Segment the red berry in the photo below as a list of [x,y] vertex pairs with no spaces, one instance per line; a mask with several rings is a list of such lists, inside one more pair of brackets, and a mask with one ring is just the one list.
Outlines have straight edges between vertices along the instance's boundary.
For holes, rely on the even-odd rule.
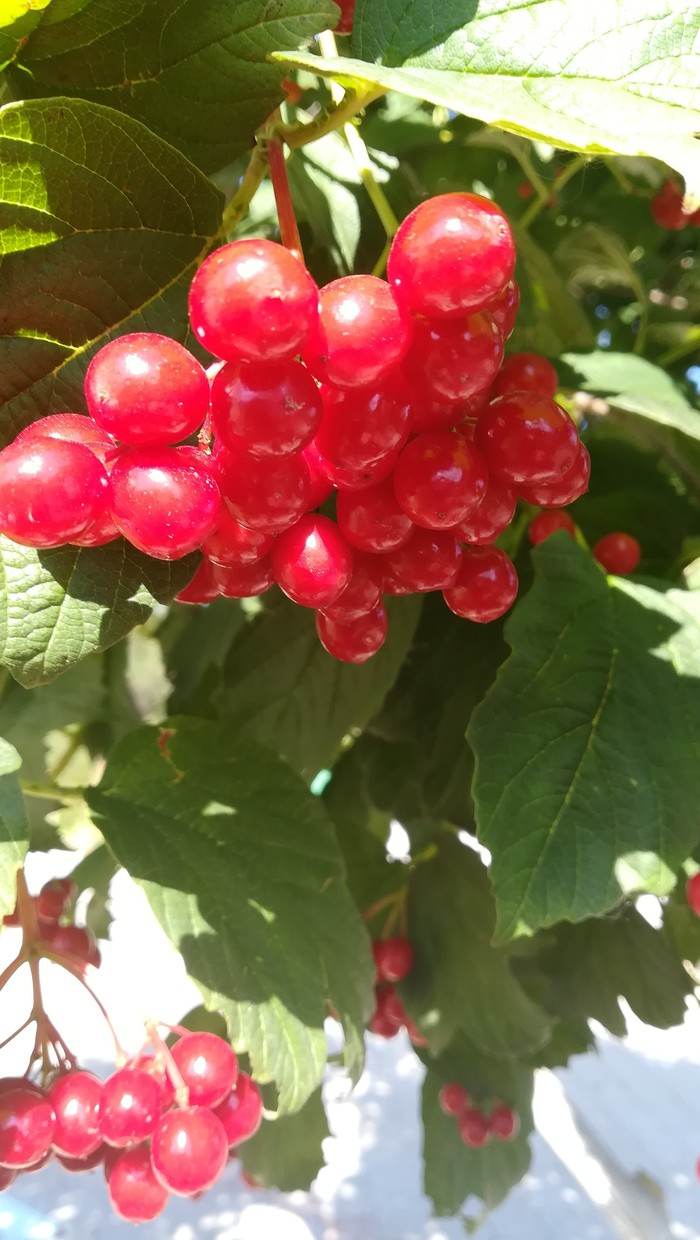
[[145,1144],[137,1148],[124,1151],[112,1163],[108,1180],[108,1192],[110,1203],[118,1217],[134,1223],[146,1222],[158,1217],[169,1200],[169,1191],[157,1180],[151,1165],[150,1151]]
[[514,516],[517,499],[515,491],[496,478],[489,477],[486,492],[478,507],[451,531],[463,542],[476,545],[489,545],[508,527]]
[[410,397],[407,387],[394,383],[386,388],[371,390],[341,390],[325,386],[321,389],[323,400],[323,420],[314,442],[325,463],[340,470],[361,471],[397,451],[407,438],[410,425]]
[[256,563],[271,551],[275,537],[271,533],[260,530],[252,530],[242,525],[232,517],[226,508],[222,507],[217,525],[213,532],[203,541],[201,549],[205,556],[216,563],[225,566],[247,565]]
[[318,290],[307,270],[284,246],[262,239],[242,239],[221,247],[206,259],[195,275],[189,293],[189,314],[195,336],[211,354],[229,361],[248,361],[289,360],[297,354],[318,317]]
[[406,1022],[406,1029],[413,1047],[424,1048],[428,1047],[429,1043],[428,1039],[422,1034],[416,1023],[409,1019]]
[[52,952],[59,956],[65,955],[98,967],[100,961],[99,951],[93,932],[87,927],[79,927],[74,925],[62,926],[49,924],[41,926],[42,937],[50,946]]
[[515,245],[509,224],[503,212],[492,202],[475,194],[452,193],[435,197],[419,205],[402,223],[393,239],[387,265],[387,275],[397,298],[413,312],[430,317],[458,317],[484,307],[496,297],[512,277],[515,263]]
[[35,1088],[21,1085],[0,1093],[0,1164],[12,1168],[31,1168],[40,1162],[49,1152],[53,1139],[55,1127],[55,1115],[50,1102]]
[[388,578],[415,592],[425,592],[443,589],[453,584],[456,579],[462,556],[461,546],[452,533],[445,530],[431,530],[416,528],[407,543],[399,549],[384,556],[385,571]]
[[379,553],[391,552],[404,545],[409,539],[415,527],[413,523],[400,506],[394,492],[393,477],[374,486],[355,493],[343,491],[338,492],[336,506],[338,526],[349,543],[360,550]]
[[212,562],[210,569],[212,578],[219,595],[229,598],[251,598],[263,594],[275,584],[275,577],[271,557],[267,555],[253,564],[224,566]]
[[68,909],[77,892],[75,885],[72,881],[65,882],[61,880],[51,880],[43,886],[35,902],[37,914],[42,921],[48,921],[57,922]]
[[9,913],[4,915],[2,921],[2,925],[8,927],[19,927],[21,924],[20,912],[19,905],[16,904],[14,909]]
[[224,1127],[229,1146],[237,1145],[253,1136],[259,1129],[262,1119],[263,1102],[259,1089],[249,1075],[240,1073],[235,1087],[221,1103],[214,1109],[214,1113]]
[[481,1110],[469,1108],[458,1118],[458,1124],[460,1136],[463,1142],[471,1148],[481,1148],[487,1143],[490,1133],[490,1127],[488,1118]]
[[110,491],[107,473],[97,456],[84,444],[52,438],[12,444],[0,453],[0,533],[21,544],[41,548],[55,547],[75,540],[106,513]]
[[85,378],[85,397],[89,413],[98,425],[122,442],[131,445],[169,445],[187,438],[201,426],[209,408],[209,384],[204,369],[183,345],[168,337],[152,333],[143,332],[125,335],[106,344],[91,360]]
[[528,533],[531,544],[535,546],[546,540],[557,531],[564,530],[575,539],[576,527],[570,515],[562,509],[555,509],[539,513],[529,524]]
[[[91,1171],[103,1164],[106,1150],[111,1149],[101,1143],[93,1152],[83,1158],[73,1158],[60,1154],[56,1154],[56,1160],[61,1166],[65,1170],[73,1174]],[[111,1150],[112,1154],[117,1151]]]
[[234,451],[238,450],[262,457],[286,456],[298,451],[311,441],[320,424],[322,412],[321,397],[310,373],[296,360],[279,362],[251,363],[228,363],[219,370],[213,380],[211,390],[212,420],[215,433],[224,445]]
[[158,559],[171,560],[181,558],[197,548],[217,525],[220,509],[220,494],[207,463],[207,458],[187,448],[165,447],[124,448],[112,470],[112,515],[122,534],[138,549]]
[[505,341],[509,338],[514,328],[520,301],[520,292],[519,287],[515,279],[511,279],[496,297],[484,307],[495,320]]
[[161,1118],[153,1134],[151,1146],[151,1163],[156,1176],[162,1185],[177,1194],[187,1196],[207,1190],[219,1177],[228,1159],[228,1140],[223,1124],[208,1108],[195,1106],[172,1110]]
[[303,350],[303,361],[319,381],[342,388],[366,387],[376,385],[402,360],[409,346],[412,328],[410,316],[397,305],[390,286],[383,280],[371,275],[352,275],[330,282],[320,292],[318,321],[311,330]]
[[381,985],[376,988],[375,992],[376,1006],[369,1023],[370,1030],[378,1036],[390,1038],[396,1035],[406,1022],[406,1014],[399,998],[392,986]]
[[347,586],[352,572],[352,551],[333,521],[321,515],[307,514],[292,527],[277,537],[271,556],[275,579],[286,595],[299,605],[318,608],[327,606],[335,601]]
[[448,529],[464,519],[471,510],[475,508],[485,493],[487,482],[486,466],[479,452],[465,436],[448,432],[417,435],[400,453],[394,472],[394,488],[399,504],[417,525],[432,529]]
[[621,532],[613,532],[603,537],[593,546],[592,551],[593,556],[605,569],[608,574],[625,575],[632,573],[637,567],[641,558],[641,548],[639,542],[631,535]]
[[219,596],[219,589],[212,576],[212,564],[205,558],[199,565],[191,581],[175,597],[176,601],[185,604],[199,605],[210,603]]
[[573,465],[558,478],[548,482],[542,482],[518,488],[520,495],[526,502],[548,508],[562,507],[572,503],[587,491],[589,483],[591,466],[589,453],[584,445],[579,442],[577,454]]
[[368,614],[381,603],[384,574],[383,562],[381,558],[356,551],[353,555],[353,568],[348,584],[335,601],[323,607],[323,612],[326,617],[341,624],[348,624]]
[[385,607],[380,603],[371,612],[348,624],[341,624],[327,617],[320,611],[316,613],[316,627],[319,640],[328,653],[339,660],[356,664],[361,664],[377,653],[386,639],[388,628],[388,621]]
[[687,902],[690,908],[696,916],[700,917],[700,871],[697,874],[687,880],[686,885],[686,896]]
[[683,210],[683,195],[677,186],[671,181],[667,181],[657,195],[651,200],[650,209],[652,217],[655,223],[666,230],[680,230],[690,223],[690,218]]
[[297,454],[282,458],[255,458],[243,453],[223,450],[217,455],[215,462],[216,477],[230,513],[240,523],[253,530],[277,533],[294,524],[308,508],[310,492],[309,472],[302,454]]
[[343,34],[351,33],[352,30],[356,0],[335,0],[340,10],[340,18],[335,28],[336,33]]
[[121,1148],[146,1140],[153,1132],[160,1115],[162,1106],[161,1091],[157,1081],[150,1073],[136,1069],[122,1068],[113,1073],[104,1083],[100,1107],[99,1123],[102,1137],[108,1145]]
[[493,384],[493,396],[497,397],[517,392],[530,392],[551,398],[555,396],[559,386],[557,373],[549,362],[538,354],[524,352],[510,355],[505,361]]
[[173,1046],[171,1053],[189,1091],[190,1104],[194,1106],[217,1106],[235,1085],[238,1073],[237,1059],[232,1047],[223,1039],[209,1032],[183,1034]]
[[489,313],[475,313],[466,318],[448,320],[420,318],[415,320],[413,342],[403,364],[403,371],[412,388],[429,394],[433,400],[464,401],[489,388],[498,373],[503,356],[503,339],[494,319]]
[[526,181],[522,181],[518,183],[517,190],[518,197],[524,200],[531,198],[534,194],[534,189],[530,182]]
[[324,468],[324,463],[316,445],[313,441],[303,449],[301,454],[308,468],[310,484],[310,490],[308,504],[308,509],[318,509],[333,493],[334,487]]
[[494,546],[468,546],[463,549],[462,562],[454,585],[443,592],[446,604],[455,615],[480,623],[487,623],[500,617],[510,608],[517,595],[518,581],[515,567],[505,552]]
[[498,1104],[492,1111],[489,1117],[489,1127],[491,1134],[501,1141],[511,1141],[517,1136],[519,1125],[517,1113],[511,1107],[504,1104]]
[[68,1158],[85,1159],[103,1144],[99,1123],[100,1106],[102,1094],[102,1084],[93,1074],[82,1071],[72,1071],[55,1079],[47,1093],[47,1098],[54,1110],[56,1122],[53,1143],[54,1150]]
[[451,401],[438,401],[422,395],[415,396],[412,405],[411,429],[414,434],[438,431],[448,431],[455,428],[462,422],[464,415],[465,403],[457,404]]
[[414,954],[411,944],[407,939],[400,937],[392,937],[373,942],[372,948],[376,969],[377,980],[394,983],[403,980],[412,969],[414,962]]
[[358,468],[345,468],[328,461],[319,454],[319,462],[331,484],[340,491],[363,491],[376,486],[387,479],[392,475],[399,452],[397,448],[374,461]]
[[448,1083],[439,1090],[439,1107],[446,1116],[459,1117],[469,1107],[469,1096],[465,1088],[460,1083]]
[[565,410],[549,398],[527,393],[517,393],[494,400],[480,417],[476,425],[475,442],[483,456],[490,471],[507,483],[528,485],[554,480],[573,466],[578,453],[579,441],[576,426]]
[[[67,413],[50,415],[33,423],[17,436],[15,443],[35,443],[39,439],[52,438],[80,444],[90,449],[109,473],[117,452],[115,441],[111,436],[88,417],[80,414]],[[101,546],[119,537],[119,532],[107,508],[78,535],[73,540],[74,545],[85,546]]]

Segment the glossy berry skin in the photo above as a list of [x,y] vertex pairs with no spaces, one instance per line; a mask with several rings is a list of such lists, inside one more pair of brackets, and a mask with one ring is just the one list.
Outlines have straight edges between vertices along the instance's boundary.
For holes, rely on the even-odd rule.
[[412,402],[412,410],[411,427],[412,433],[429,433],[435,431],[446,431],[456,428],[461,422],[464,416],[464,405],[451,401],[435,400],[428,396],[416,393]]
[[220,1177],[228,1158],[228,1140],[223,1124],[208,1108],[195,1106],[170,1111],[161,1118],[153,1134],[151,1146],[151,1163],[156,1176],[160,1183],[172,1192],[185,1196],[205,1191]]
[[192,1106],[215,1106],[223,1100],[235,1085],[238,1073],[237,1059],[232,1047],[220,1037],[208,1032],[193,1032],[181,1036],[171,1049],[172,1056],[189,1090],[189,1101]]
[[165,445],[177,443],[197,431],[202,424],[209,408],[209,383],[204,369],[182,344],[166,336],[146,332],[128,334],[106,344],[91,360],[85,379],[85,398],[90,415],[98,425],[121,442],[132,445]]
[[700,871],[697,874],[687,880],[686,885],[686,899],[689,907],[696,916],[700,917]]
[[488,1141],[490,1134],[490,1126],[488,1117],[479,1109],[469,1108],[459,1117],[458,1124],[460,1136],[465,1145],[475,1149],[483,1147]]
[[[83,1158],[73,1158],[57,1153],[56,1160],[61,1166],[65,1170],[72,1174],[78,1174],[93,1170],[103,1164],[105,1155],[105,1151],[111,1148],[101,1144],[88,1155]],[[113,1149],[111,1153],[117,1153]]]
[[277,583],[288,597],[299,605],[317,608],[326,607],[337,599],[349,583],[353,564],[352,550],[332,520],[317,514],[308,514],[300,519],[298,523],[278,536],[271,554],[272,566]]
[[219,1105],[214,1108],[214,1113],[223,1126],[230,1147],[247,1140],[257,1132],[261,1124],[263,1106],[261,1094],[257,1086],[250,1076],[244,1073],[239,1073],[236,1086]]
[[413,313],[431,317],[458,317],[483,308],[495,299],[512,277],[515,264],[515,245],[509,224],[503,212],[488,199],[470,193],[451,193],[432,198],[416,207],[401,224],[392,242],[387,265],[387,276],[397,299]]
[[169,1199],[169,1192],[157,1179],[151,1165],[150,1151],[145,1144],[136,1148],[124,1151],[113,1161],[108,1180],[108,1193],[111,1206],[118,1217],[133,1223],[150,1222],[162,1212]]
[[410,517],[403,511],[395,495],[392,477],[375,486],[356,493],[339,491],[336,502],[337,519],[339,528],[348,542],[357,549],[368,552],[385,553],[403,546],[409,539],[415,527]]
[[282,458],[255,458],[243,453],[234,453],[223,450],[217,456],[215,464],[216,474],[227,508],[233,518],[252,530],[278,533],[295,523],[308,508],[310,493],[309,473],[303,456],[298,454]]
[[530,523],[528,530],[529,539],[532,545],[536,546],[547,539],[553,534],[561,530],[565,531],[575,538],[576,528],[574,521],[568,513],[561,509],[540,512]]
[[228,363],[221,368],[212,381],[211,390],[212,421],[216,436],[231,450],[242,450],[259,457],[275,457],[286,456],[298,451],[311,441],[321,423],[322,405],[318,389],[309,371],[296,360],[282,362],[248,363]]
[[211,562],[211,575],[219,595],[230,598],[249,598],[258,596],[264,593],[274,585],[275,579],[271,558],[269,554],[252,564],[224,566]]
[[99,1122],[102,1138],[108,1144],[117,1148],[122,1148],[146,1140],[153,1132],[160,1115],[162,1106],[161,1091],[155,1078],[149,1073],[137,1069],[123,1068],[113,1073],[104,1083],[101,1101]]
[[216,528],[212,532],[202,543],[201,550],[207,558],[223,566],[249,565],[257,562],[271,551],[275,537],[269,532],[249,529],[235,520],[224,506],[221,510]]
[[356,551],[353,555],[353,567],[349,581],[342,593],[332,602],[322,609],[326,617],[341,624],[348,624],[368,614],[381,603],[384,574],[383,558]]
[[493,317],[484,311],[464,318],[446,320],[419,318],[415,319],[413,343],[403,364],[403,371],[411,387],[419,392],[426,392],[433,400],[454,401],[465,401],[490,387],[497,375],[503,356],[503,337]]
[[117,451],[115,439],[105,430],[99,426],[90,418],[82,414],[70,413],[60,413],[46,416],[37,420],[25,428],[16,436],[14,443],[31,443],[41,439],[52,438],[81,444],[89,448],[104,465]]
[[387,282],[372,275],[350,275],[329,283],[320,291],[318,320],[310,332],[302,353],[304,362],[313,375],[322,383],[344,388],[366,387],[378,384],[404,358],[410,342],[412,329],[410,316],[397,303]]
[[462,548],[452,533],[444,530],[431,530],[416,528],[408,542],[401,548],[384,556],[385,570],[388,578],[415,592],[427,592],[446,588],[455,583],[462,556]]
[[319,639],[325,650],[337,660],[361,665],[378,652],[386,639],[388,628],[388,620],[385,607],[380,603],[371,612],[348,624],[341,624],[328,618],[320,611],[316,613],[316,628]]
[[13,1169],[30,1168],[37,1164],[48,1154],[53,1140],[55,1128],[55,1115],[50,1102],[35,1089],[19,1086],[0,1094],[0,1164]]
[[465,1088],[460,1083],[448,1083],[441,1088],[439,1094],[439,1106],[445,1116],[458,1117],[469,1107],[469,1096]]
[[493,384],[493,397],[506,395],[516,392],[532,392],[536,394],[553,398],[558,390],[558,376],[553,366],[544,358],[537,354],[524,352],[512,354],[505,360]]
[[100,962],[99,950],[93,932],[87,927],[80,927],[73,925],[62,926],[58,925],[44,924],[41,928],[43,938],[50,946],[53,952],[59,956],[66,955],[97,967]]
[[461,566],[454,585],[443,592],[446,604],[455,615],[479,623],[487,623],[498,618],[508,610],[514,601],[518,591],[518,580],[514,564],[502,550],[494,546],[469,546],[464,548]]
[[463,520],[484,496],[488,478],[486,466],[479,452],[465,436],[447,432],[417,435],[400,453],[394,472],[394,491],[400,506],[416,525],[431,529],[448,529]]
[[517,1113],[510,1107],[504,1104],[498,1104],[492,1111],[489,1117],[489,1125],[490,1133],[500,1141],[511,1141],[517,1136],[519,1125]]
[[181,558],[197,548],[217,525],[221,505],[219,490],[202,453],[199,461],[194,451],[186,448],[168,447],[124,448],[112,470],[112,515],[122,534],[138,549],[157,559],[170,560]]
[[666,181],[660,192],[651,199],[650,210],[652,218],[657,225],[666,230],[680,230],[690,223],[692,218],[683,212],[683,195],[676,185],[670,181]]
[[480,503],[453,531],[456,537],[467,543],[477,545],[489,545],[508,527],[514,517],[517,500],[516,491],[491,475],[488,481],[486,492]]
[[510,485],[527,485],[554,480],[573,466],[578,452],[579,442],[576,426],[565,411],[549,398],[527,393],[517,393],[495,399],[481,415],[476,425],[475,442],[491,472]]
[[308,509],[316,509],[326,502],[333,493],[334,487],[325,470],[323,460],[315,443],[311,442],[302,451],[301,455],[308,469],[310,488],[308,502]]
[[36,911],[40,920],[57,922],[68,909],[77,892],[75,884],[71,882],[65,883],[61,880],[53,880],[45,883],[36,899]]
[[194,605],[208,604],[219,596],[219,589],[213,578],[211,564],[206,558],[199,565],[191,581],[175,597],[175,601],[185,604]]
[[414,954],[411,944],[407,939],[398,936],[375,941],[371,946],[375,963],[377,980],[395,983],[404,979],[412,969],[414,962]]
[[621,532],[612,532],[601,539],[592,547],[592,553],[595,559],[603,566],[607,573],[618,575],[628,575],[636,570],[641,558],[641,548],[639,542],[631,535]]
[[386,1038],[393,1038],[404,1025],[406,1020],[406,1014],[401,1003],[392,986],[381,985],[376,987],[375,992],[376,1005],[369,1024],[371,1031],[377,1035]]
[[526,502],[547,508],[563,507],[572,503],[586,492],[589,486],[591,466],[589,453],[583,443],[579,443],[577,454],[572,467],[555,480],[519,487],[519,494]]
[[72,1071],[55,1079],[47,1093],[47,1099],[54,1109],[56,1122],[52,1145],[56,1152],[69,1158],[84,1159],[100,1147],[102,1143],[99,1121],[100,1106],[102,1094],[102,1083],[93,1074],[82,1071]]
[[514,328],[520,303],[520,292],[519,287],[515,279],[511,279],[494,299],[485,307],[495,320],[500,329],[504,340],[509,338]]
[[353,492],[362,491],[374,487],[392,476],[395,465],[399,452],[398,448],[367,464],[354,468],[346,468],[327,460],[319,454],[319,462],[327,478],[338,491],[349,491]]
[[352,32],[356,0],[337,0],[341,15],[335,30],[339,34],[348,34]]
[[51,438],[25,443],[14,443],[0,452],[0,532],[19,544],[43,548],[55,547],[75,540],[106,513],[110,494],[109,480],[105,469],[95,454],[83,444]]
[[321,389],[323,401],[323,418],[314,442],[324,461],[341,470],[360,471],[399,449],[409,434],[411,401],[408,389],[401,385],[393,384],[380,389],[341,390],[325,386]]
[[189,300],[190,321],[197,340],[212,354],[227,361],[250,361],[255,362],[291,360],[299,351],[318,316],[318,289],[305,267],[282,245],[263,239],[241,239],[223,246],[208,257],[197,271],[190,289]]

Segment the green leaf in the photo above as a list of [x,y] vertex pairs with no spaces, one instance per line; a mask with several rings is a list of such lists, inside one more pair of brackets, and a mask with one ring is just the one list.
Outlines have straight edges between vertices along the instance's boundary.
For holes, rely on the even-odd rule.
[[556,248],[554,258],[557,266],[567,274],[572,287],[578,289],[584,288],[624,290],[630,290],[642,305],[647,299],[647,292],[643,280],[630,259],[628,251],[620,237],[597,224],[588,222],[572,229]]
[[207,179],[180,154],[136,122],[111,109],[76,100],[58,99],[8,105],[0,110],[0,274],[3,289],[0,358],[0,446],[6,444],[23,426],[52,411],[83,409],[83,377],[93,352],[111,337],[130,331],[156,331],[183,339],[187,329],[186,299],[189,282],[212,242],[219,226],[222,198]]
[[324,1163],[322,1143],[330,1135],[320,1090],[316,1090],[296,1114],[280,1117],[273,1121],[264,1120],[257,1134],[240,1146],[237,1151],[244,1169],[263,1187],[275,1187],[284,1192],[309,1188]]
[[435,856],[415,867],[409,885],[408,928],[417,961],[403,987],[411,1008],[428,1014],[421,1026],[435,1051],[442,1050],[460,1029],[481,1052],[492,1055],[520,1055],[532,1052],[547,1041],[552,1024],[542,1010],[529,1000],[513,976],[506,951],[492,946],[491,940],[495,926],[495,910],[486,869],[475,852],[444,833]]
[[589,920],[580,925],[558,927],[556,948],[544,955],[543,964],[550,980],[541,998],[548,1008],[570,1020],[597,1020],[618,1036],[625,1036],[627,1024],[618,999],[623,997],[640,1020],[663,1029],[682,1023],[686,1012],[686,998],[693,992],[693,984],[678,958],[671,951],[661,935],[631,907],[616,917]]
[[310,794],[299,777],[268,749],[220,724],[182,717],[162,728],[139,728],[114,748],[100,786],[89,791],[89,805],[112,853],[144,889],[163,928],[182,953],[189,973],[201,989],[206,1006],[224,1012],[235,1048],[249,1053],[256,1080],[277,1083],[281,1111],[297,1110],[321,1081],[326,1052],[323,1020],[328,1002],[345,1025],[345,1057],[355,1078],[362,1067],[364,1023],[371,1005],[372,964],[367,935],[344,883],[342,859],[321,801]]
[[312,612],[284,601],[258,617],[238,635],[226,664],[220,698],[221,709],[235,730],[243,729],[277,750],[296,768],[312,777],[321,769],[332,765],[344,737],[354,728],[362,729],[379,707],[396,677],[410,644],[420,611],[421,599],[416,596],[389,603],[389,637],[378,654],[361,667],[342,663],[328,656],[318,641]]
[[519,315],[509,348],[514,351],[536,351],[554,358],[566,348],[585,349],[593,346],[594,334],[584,310],[571,295],[561,274],[550,257],[532,238],[529,233],[516,227],[514,231],[516,238],[518,258],[517,275],[521,296]]
[[0,0],[0,69],[4,68],[14,57],[18,49],[42,19],[43,11],[52,0]]
[[171,562],[152,560],[121,539],[100,548],[64,547],[48,551],[22,547],[0,536],[0,663],[27,689],[46,683],[94,652],[106,649],[148,618],[156,602],[168,602],[192,576],[194,556]]
[[663,369],[640,357],[631,354],[608,352],[600,350],[585,354],[564,352],[562,360],[575,371],[579,387],[607,399],[614,415],[627,413],[635,416],[631,419],[618,418],[624,425],[640,423],[652,434],[656,428],[670,428],[695,441],[700,441],[700,413],[689,401],[674,381]]
[[363,81],[416,96],[514,132],[581,152],[651,155],[678,169],[695,190],[700,190],[700,162],[695,135],[700,127],[700,94],[696,45],[700,26],[700,11],[670,0],[594,0],[583,6],[575,0],[524,0],[515,7],[500,0],[453,0],[437,8],[428,0],[389,0],[379,5],[373,0],[359,0],[352,39],[356,59],[317,59],[312,55],[288,53],[284,59],[345,81]]
[[294,154],[287,164],[289,177],[298,219],[307,221],[314,246],[321,245],[329,251],[338,270],[343,273],[353,272],[360,235],[360,210],[358,195],[362,182],[348,147],[339,133],[332,133]]
[[22,864],[28,848],[28,826],[24,802],[17,773],[21,765],[21,760],[16,750],[6,741],[0,738],[0,918],[14,909],[16,897],[16,872]]
[[79,893],[88,890],[92,892],[85,910],[85,922],[97,938],[106,939],[113,919],[108,907],[110,885],[116,871],[116,866],[113,858],[106,846],[100,845],[86,856],[71,873],[71,877],[77,885]]
[[700,601],[692,594],[605,576],[591,556],[561,533],[534,550],[535,583],[505,626],[512,652],[488,694],[474,712],[468,735],[476,756],[475,795],[480,840],[494,854],[491,872],[498,908],[498,936],[501,940],[564,920],[575,922],[610,909],[626,893],[645,889],[661,894],[672,887],[675,870],[698,839],[696,808],[700,791],[697,756],[700,743]]
[[254,0],[209,0],[205,6],[195,0],[159,0],[157,8],[134,0],[116,5],[110,0],[54,0],[40,27],[27,39],[10,74],[16,92],[41,96],[72,95],[120,109],[178,147],[208,173],[219,169],[251,146],[254,132],[282,100],[280,68],[267,62],[269,52],[301,43],[337,21],[337,11],[328,0],[280,0],[262,5]]
[[220,598],[205,607],[182,606],[171,610],[165,626],[157,633],[163,647],[167,671],[173,686],[172,696],[169,703],[170,713],[189,713],[206,715],[210,695],[218,685],[225,658],[238,631],[246,622],[245,612],[235,600]]

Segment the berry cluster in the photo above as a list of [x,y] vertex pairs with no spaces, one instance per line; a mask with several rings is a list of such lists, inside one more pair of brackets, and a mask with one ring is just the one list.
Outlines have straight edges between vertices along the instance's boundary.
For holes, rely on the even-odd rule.
[[692,213],[686,213],[683,208],[683,193],[675,182],[668,179],[651,201],[650,210],[654,222],[662,228],[668,230],[679,230],[686,227],[700,228],[700,208]]
[[491,1138],[501,1141],[511,1141],[516,1137],[519,1129],[519,1121],[517,1113],[513,1108],[501,1102],[496,1102],[488,1113],[482,1109],[474,1106],[465,1088],[460,1083],[448,1083],[441,1088],[439,1096],[439,1105],[444,1114],[456,1119],[461,1139],[470,1148],[480,1148],[487,1144]]
[[[94,935],[89,928],[75,925],[72,918],[72,910],[77,894],[77,887],[71,878],[52,880],[46,883],[33,901],[37,919],[40,940],[47,957],[67,958],[77,964],[90,965],[96,968],[101,964],[100,952]],[[20,911],[18,906],[3,918],[3,925],[10,927],[20,927]]]
[[[627,575],[636,570],[641,558],[641,548],[639,542],[631,535],[617,531],[606,535],[595,543],[592,549],[592,555],[604,568],[608,574]],[[543,510],[531,521],[528,528],[528,536],[532,545],[538,545],[559,530],[565,530],[572,538],[576,538],[576,526],[570,514],[563,510]]]
[[424,1047],[428,1044],[416,1025],[408,1016],[394,985],[409,975],[414,963],[414,954],[410,943],[406,938],[398,936],[373,942],[373,952],[376,972],[375,985],[375,1008],[370,1019],[369,1028],[375,1034],[384,1038],[393,1038],[402,1028],[406,1029],[414,1046]]

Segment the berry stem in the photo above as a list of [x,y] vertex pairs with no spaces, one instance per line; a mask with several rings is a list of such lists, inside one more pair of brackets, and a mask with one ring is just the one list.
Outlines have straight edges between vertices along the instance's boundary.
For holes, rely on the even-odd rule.
[[[526,210],[518,221],[520,228],[527,230],[545,207],[552,196],[557,197],[564,186],[583,168],[590,162],[590,156],[577,156],[571,160],[547,191],[546,197],[538,196]],[[538,195],[539,191],[535,185]]]
[[379,899],[368,907],[363,914],[363,919],[366,923],[372,921],[377,915],[395,904],[398,898],[399,893],[393,892]]
[[83,972],[85,961],[80,961],[76,958],[71,959],[65,954],[54,954],[49,948],[45,947],[42,953],[44,957],[62,968],[74,977],[88,994],[100,1011],[108,1027],[113,1040],[118,1061],[125,1062],[128,1057],[120,1042],[108,1013],[103,1003],[85,978]]
[[26,796],[49,800],[55,800],[70,804],[84,800],[86,790],[81,787],[65,788],[49,782],[44,783],[26,780],[20,780],[22,791]]
[[275,125],[269,135],[282,141],[292,149],[298,148],[340,129],[350,120],[377,99],[386,93],[383,88],[372,88],[365,92],[350,91],[345,92],[334,83],[330,83],[334,101],[332,107],[323,111],[315,118],[301,125]]
[[223,211],[219,234],[220,238],[227,238],[234,233],[238,225],[248,212],[250,203],[257,189],[266,176],[268,169],[268,153],[264,143],[258,143],[253,149],[245,172],[235,193]]
[[179,1107],[186,1109],[189,1105],[189,1090],[171,1053],[169,1048],[158,1032],[158,1024],[153,1021],[146,1021],[146,1028],[150,1042],[154,1050],[162,1059],[167,1073],[174,1088],[175,1099]]
[[270,140],[268,148],[269,169],[275,197],[281,238],[283,243],[297,259],[303,263],[304,259],[299,232],[290,191],[283,146],[278,140]]
[[0,1044],[0,1051],[8,1045],[24,1031],[33,1021],[33,1016],[30,1014],[24,1022],[12,1033],[5,1038]]

